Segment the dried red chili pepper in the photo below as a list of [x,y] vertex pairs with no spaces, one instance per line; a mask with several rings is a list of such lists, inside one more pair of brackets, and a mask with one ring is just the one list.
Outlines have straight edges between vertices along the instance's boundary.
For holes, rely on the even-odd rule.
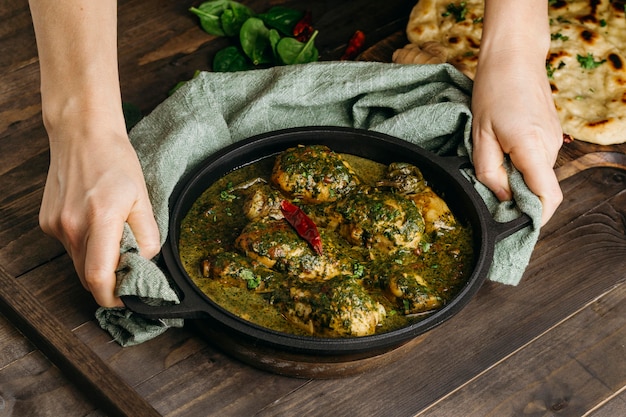
[[293,31],[293,35],[298,41],[303,42],[307,42],[315,31],[312,25],[312,14],[310,11],[306,11],[303,16],[294,26]]
[[322,246],[321,237],[315,223],[298,207],[287,200],[283,200],[280,205],[281,211],[289,224],[296,230],[297,234],[309,243],[318,255],[322,255],[323,251]]
[[347,46],[340,60],[351,60],[355,58],[360,53],[363,48],[365,41],[365,34],[361,31],[357,29],[349,41]]

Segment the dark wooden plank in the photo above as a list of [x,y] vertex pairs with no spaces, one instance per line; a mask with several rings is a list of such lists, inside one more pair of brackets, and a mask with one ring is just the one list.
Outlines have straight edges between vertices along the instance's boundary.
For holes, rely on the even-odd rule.
[[[0,174],[11,176],[10,172],[15,170],[27,161],[47,152],[48,148],[48,141],[42,124],[39,88],[39,70],[37,62],[35,62],[11,72],[4,73],[0,80],[0,144],[2,151],[0,155]],[[32,166],[32,172],[37,170]],[[37,51],[32,51],[34,55]]]
[[89,321],[93,321],[97,305],[91,296],[82,286],[74,270],[71,259],[65,254],[60,257],[44,264],[15,279],[20,288],[25,289],[38,303],[44,309],[64,326],[66,330],[70,331]]
[[[608,169],[594,169],[584,172],[566,180],[562,185],[564,190],[565,198],[564,202],[558,209],[558,215],[551,219],[547,225],[542,229],[539,243],[552,233],[560,233],[563,227],[574,218],[581,216],[600,205],[604,204],[606,200],[603,196],[609,191],[616,194],[620,193],[626,190],[626,171],[618,169]],[[620,211],[619,205],[615,210]]]
[[[626,367],[624,342],[626,338],[626,284],[621,284],[571,317],[480,376],[424,412],[419,416],[465,415],[469,417],[490,415],[505,416],[542,416],[556,414],[562,415],[583,416],[618,391],[626,386]],[[470,409],[467,404],[474,404]]]
[[0,369],[1,369],[9,365],[10,363],[19,359],[35,350],[33,346],[4,316],[0,315]]
[[258,411],[268,406],[297,389],[306,386],[305,380],[279,376],[255,369],[221,354],[213,349],[204,349],[188,359],[169,367],[161,373],[139,385],[136,389],[167,416],[240,416],[257,415]]
[[81,391],[77,388],[53,365],[38,350],[28,355],[0,369],[0,415],[7,416],[28,416],[49,417],[68,416],[66,417],[104,416],[105,414],[86,398]]
[[104,362],[79,340],[56,318],[44,307],[30,291],[0,267],[0,311],[65,373],[90,398],[103,409],[113,415],[135,416],[139,415],[160,415],[121,378],[110,369]]
[[60,242],[53,238],[44,234],[38,225],[38,215],[41,198],[42,190],[38,189],[20,198],[9,202],[4,206],[0,206],[0,242],[4,242],[0,247],[0,262],[11,275],[18,276],[64,254],[65,250]]
[[[196,366],[202,366],[196,359],[199,352],[212,349],[206,341],[198,337],[192,332],[186,329],[171,329],[159,337],[136,346],[122,348],[121,346],[111,340],[110,336],[100,328],[95,321],[89,321],[75,329],[73,333],[100,357],[115,372],[123,376],[124,380],[135,388],[144,382],[159,375],[168,369],[182,362],[192,363]],[[214,349],[209,353],[205,353],[206,356],[212,356],[211,362],[222,362],[224,355]],[[200,377],[193,375],[190,379]],[[141,366],[136,365],[141,362]]]
[[588,417],[614,417],[622,415],[626,409],[626,389],[619,394],[609,399],[604,403],[588,414]]
[[[27,0],[18,0],[11,2],[3,2],[0,8],[0,21],[6,23],[0,26],[0,48],[3,52],[0,56],[0,66],[3,70],[3,76],[7,73],[23,67],[33,59],[32,50],[36,49],[31,17]],[[0,90],[1,93],[6,90]]]

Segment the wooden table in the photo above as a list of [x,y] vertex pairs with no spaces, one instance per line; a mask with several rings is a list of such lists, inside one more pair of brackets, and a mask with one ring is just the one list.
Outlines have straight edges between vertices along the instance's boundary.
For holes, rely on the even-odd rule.
[[[47,138],[41,120],[37,53],[27,0],[14,0],[0,6],[0,150],[0,416],[164,415],[175,416],[319,415],[354,416],[626,416],[626,174],[622,166],[626,145],[601,147],[575,141],[563,147],[558,163],[565,200],[551,222],[544,228],[522,282],[517,288],[488,282],[462,313],[408,345],[399,357],[385,367],[346,378],[326,380],[307,380],[274,375],[251,367],[225,355],[190,328],[171,330],[154,340],[135,347],[121,348],[94,322],[95,303],[80,285],[70,260],[59,243],[40,232],[37,216],[49,160]],[[178,81],[190,78],[196,69],[207,69],[213,53],[226,42],[203,33],[188,9],[195,1],[119,1],[120,65],[124,100],[138,105],[146,114],[167,96],[167,90]],[[368,48],[362,59],[389,61],[392,48],[405,44],[403,32],[413,1],[307,1],[320,33],[318,43],[324,60],[337,59],[356,28],[366,32]],[[302,7],[302,1],[246,1],[259,12],[276,3]]]

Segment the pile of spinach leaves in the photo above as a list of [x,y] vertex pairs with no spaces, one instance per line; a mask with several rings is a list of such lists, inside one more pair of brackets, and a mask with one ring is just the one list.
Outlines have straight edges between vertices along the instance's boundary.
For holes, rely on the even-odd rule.
[[248,7],[238,2],[229,0],[210,0],[189,9],[193,13],[199,17],[202,29],[211,35],[232,37],[237,43],[227,47],[217,52],[213,61],[213,71],[227,72],[240,71],[269,66],[299,64],[317,61],[319,57],[318,51],[314,44],[317,31],[313,32],[309,39],[300,42],[294,35],[294,28],[304,16],[303,12],[280,6],[272,7],[264,13],[257,14]]

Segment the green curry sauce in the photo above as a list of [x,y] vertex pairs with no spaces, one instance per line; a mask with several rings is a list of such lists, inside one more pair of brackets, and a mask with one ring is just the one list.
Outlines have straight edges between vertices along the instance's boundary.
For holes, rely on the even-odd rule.
[[[207,277],[202,268],[202,261],[213,255],[227,251],[234,252],[234,241],[249,221],[244,214],[242,193],[233,189],[233,185],[240,184],[258,177],[268,180],[274,163],[274,158],[268,158],[229,173],[209,187],[195,202],[181,223],[179,247],[182,264],[193,282],[213,301],[232,313],[255,324],[278,331],[295,334],[310,335],[307,331],[287,320],[279,308],[268,301],[267,294],[246,287],[224,285],[220,280]],[[455,228],[440,234],[424,234],[419,255],[420,275],[444,289],[444,303],[452,299],[468,278],[473,267],[473,257],[471,229],[458,223]],[[366,291],[386,309],[386,316],[376,329],[376,333],[391,331],[422,319],[429,314],[405,315],[401,304],[392,300],[384,290],[369,286]],[[343,158],[349,163],[364,184],[373,184],[384,175],[386,166],[358,157],[342,154]],[[365,268],[358,272],[363,281],[367,281],[368,271],[382,267],[374,261],[360,260],[359,265]],[[401,264],[403,259],[397,259],[396,263]],[[389,269],[394,266],[382,266]]]

